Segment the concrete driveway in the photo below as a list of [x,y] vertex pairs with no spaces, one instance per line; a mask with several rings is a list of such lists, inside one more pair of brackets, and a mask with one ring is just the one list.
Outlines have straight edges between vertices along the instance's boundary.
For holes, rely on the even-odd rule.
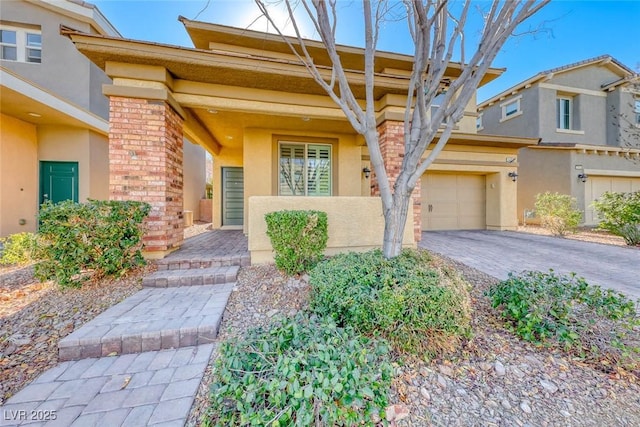
[[597,284],[622,292],[635,299],[640,298],[640,250],[636,248],[623,247],[515,232],[485,231],[442,231],[440,232],[423,232],[419,246],[454,259],[499,279],[505,279],[510,271],[519,272],[525,270],[553,271],[565,273],[574,272],[583,277],[591,284]]

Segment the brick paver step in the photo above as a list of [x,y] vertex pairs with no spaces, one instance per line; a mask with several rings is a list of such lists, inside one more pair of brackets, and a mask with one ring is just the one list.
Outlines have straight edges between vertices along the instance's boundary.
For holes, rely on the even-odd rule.
[[136,353],[206,344],[210,343],[216,338],[224,309],[235,283],[162,288],[146,288],[107,310],[59,342],[59,357],[61,361],[75,360],[87,358]]
[[196,268],[185,270],[159,270],[144,277],[142,282],[143,287],[156,287],[160,288],[188,286],[209,285],[231,283],[236,281],[240,266],[232,265],[234,266],[201,268]]
[[182,270],[208,268],[231,266],[247,266],[251,265],[250,255],[246,253],[234,255],[209,257],[205,254],[198,253],[194,254],[184,254],[180,253],[175,256],[155,261],[159,271],[164,270]]
[[9,399],[2,407],[0,426],[37,425],[88,426],[120,426],[169,425],[184,426],[186,422],[197,391],[215,346],[210,344],[194,347],[155,351],[111,357],[94,358],[63,362],[45,372],[34,381]]

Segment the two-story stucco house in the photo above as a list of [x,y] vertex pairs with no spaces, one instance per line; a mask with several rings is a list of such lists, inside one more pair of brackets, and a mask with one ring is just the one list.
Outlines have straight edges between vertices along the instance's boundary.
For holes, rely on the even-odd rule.
[[[113,198],[138,199],[143,193],[155,208],[151,215],[152,233],[145,237],[145,248],[159,257],[181,246],[180,209],[181,188],[174,179],[184,168],[179,156],[182,134],[208,148],[214,155],[214,227],[241,226],[247,235],[253,263],[269,261],[273,255],[265,230],[264,213],[282,209],[319,209],[329,213],[328,253],[349,249],[365,249],[381,245],[383,225],[381,202],[375,195],[374,176],[370,173],[369,154],[363,138],[354,131],[341,111],[309,74],[284,40],[277,35],[180,18],[195,45],[194,49],[78,31],[64,31],[79,50],[114,80],[102,89],[110,99],[110,155],[120,161],[110,165],[110,192]],[[413,246],[423,230],[446,229],[512,229],[516,227],[516,185],[509,176],[517,171],[517,149],[536,143],[530,138],[478,135],[475,128],[476,106],[473,98],[444,151],[427,172],[415,192],[404,242]],[[404,105],[413,58],[408,55],[377,51],[375,75],[376,117],[385,164],[392,179],[402,160]],[[341,46],[340,54],[357,98],[364,99],[363,49]],[[330,60],[321,42],[306,42],[315,63],[330,70]],[[139,122],[142,139],[125,124],[140,114],[155,117],[163,129]],[[447,70],[447,79],[454,80],[464,65],[452,63]],[[497,78],[504,70],[490,69],[481,84]],[[135,151],[139,162],[133,163],[128,151]],[[164,159],[160,168],[150,158]],[[120,180],[123,174],[128,177],[129,187]]]
[[[102,92],[102,84],[111,84],[111,79],[98,67],[77,51],[69,39],[60,34],[60,26],[91,34],[119,38],[120,34],[94,5],[81,1],[39,0],[0,1],[0,237],[23,231],[35,231],[38,205],[46,200],[68,200],[109,199],[109,150],[108,143],[109,121],[109,100]],[[199,146],[185,142],[185,161],[191,165],[184,172],[185,190],[185,208],[197,212],[199,200],[204,194],[205,179],[204,150]]]
[[547,191],[557,192],[575,197],[584,213],[584,225],[595,225],[598,221],[590,204],[606,191],[628,192],[640,190],[640,77],[626,66],[610,56],[602,56],[538,73],[532,77],[479,104],[477,126],[480,134],[496,133],[515,136],[540,137],[537,145],[521,149],[519,154],[518,199],[518,211],[521,221],[526,211],[533,211],[536,194]]

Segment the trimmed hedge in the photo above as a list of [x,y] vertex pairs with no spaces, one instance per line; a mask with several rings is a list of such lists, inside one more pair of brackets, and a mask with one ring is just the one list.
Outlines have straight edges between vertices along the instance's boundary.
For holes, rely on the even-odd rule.
[[92,200],[81,204],[70,201],[66,201],[55,204],[48,202],[42,205],[39,214],[40,225],[39,229],[40,243],[38,251],[41,261],[35,267],[36,276],[42,280],[54,280],[62,286],[80,286],[84,280],[106,276],[120,276],[133,267],[145,264],[141,254],[143,232],[142,225],[143,220],[149,213],[151,207],[147,203],[131,201],[103,201]]
[[267,235],[270,239],[275,253],[275,265],[281,270],[290,275],[298,274],[309,270],[321,260],[328,240],[327,223],[327,216],[325,212],[311,210],[305,211],[297,210],[266,213],[265,218],[267,225]]

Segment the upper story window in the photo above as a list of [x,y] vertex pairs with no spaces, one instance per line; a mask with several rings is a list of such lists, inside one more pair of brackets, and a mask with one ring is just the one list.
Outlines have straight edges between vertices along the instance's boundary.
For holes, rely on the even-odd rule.
[[573,116],[572,112],[573,106],[573,100],[568,97],[558,97],[556,101],[556,115],[557,129],[570,130],[572,129],[572,122]]
[[0,59],[5,60],[21,62],[37,63],[41,63],[42,43],[42,36],[39,30],[15,27],[2,26],[0,29]]
[[502,122],[518,116],[522,114],[521,103],[522,95],[505,102],[500,104],[502,111],[502,116],[500,121]]
[[635,102],[634,108],[635,116],[635,124],[640,127],[640,100],[636,99]]
[[284,196],[332,196],[332,164],[331,160],[332,148],[330,144],[295,143],[287,142],[281,142],[279,146],[279,195]]

